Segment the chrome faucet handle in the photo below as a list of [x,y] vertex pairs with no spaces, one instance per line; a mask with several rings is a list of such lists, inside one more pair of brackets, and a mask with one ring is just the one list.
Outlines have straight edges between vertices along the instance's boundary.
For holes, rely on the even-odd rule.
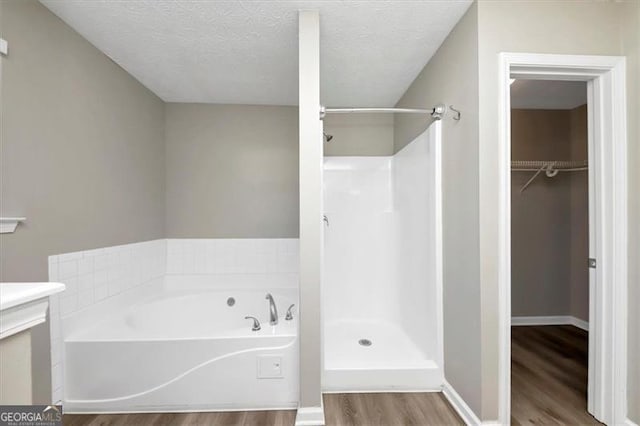
[[292,313],[291,311],[295,304],[291,304],[286,312],[285,320],[289,321],[293,319]]
[[261,327],[259,320],[256,317],[250,316],[245,316],[245,319],[253,319],[253,324],[252,331],[258,331],[262,328]]

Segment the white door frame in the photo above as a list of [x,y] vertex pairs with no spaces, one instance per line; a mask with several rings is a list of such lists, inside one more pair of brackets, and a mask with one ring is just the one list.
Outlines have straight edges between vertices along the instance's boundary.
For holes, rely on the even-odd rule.
[[627,418],[626,374],[627,370],[627,275],[628,271],[627,236],[627,198],[626,64],[625,57],[561,55],[518,53],[500,53],[499,90],[499,251],[498,268],[500,345],[499,372],[499,422],[505,425],[510,423],[511,372],[511,163],[510,78],[525,78],[543,80],[587,81],[589,109],[589,196],[590,220],[589,257],[597,259],[597,268],[590,270],[589,356],[588,409],[596,418],[609,425],[624,424]]

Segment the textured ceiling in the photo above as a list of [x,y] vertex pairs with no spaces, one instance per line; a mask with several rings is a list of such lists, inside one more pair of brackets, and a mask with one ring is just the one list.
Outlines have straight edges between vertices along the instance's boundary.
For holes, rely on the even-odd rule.
[[231,1],[155,0],[40,0],[44,5],[165,101],[186,102],[297,105],[297,10],[302,9],[319,9],[321,19],[321,94],[323,103],[332,106],[393,106],[434,53],[470,5],[472,0],[392,0],[348,1],[344,0],[308,1],[294,0],[286,1],[242,0]]
[[524,80],[515,80],[511,86],[511,107],[517,109],[573,109],[587,103],[587,87],[585,82],[575,81]]

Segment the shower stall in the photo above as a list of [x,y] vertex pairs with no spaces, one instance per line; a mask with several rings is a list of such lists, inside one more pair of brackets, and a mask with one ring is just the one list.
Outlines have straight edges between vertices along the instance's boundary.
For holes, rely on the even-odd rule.
[[323,300],[323,343],[324,353],[323,390],[332,391],[434,390],[443,385],[441,219],[441,122],[436,120],[427,130],[392,157],[325,157],[323,182],[325,222],[322,296]]

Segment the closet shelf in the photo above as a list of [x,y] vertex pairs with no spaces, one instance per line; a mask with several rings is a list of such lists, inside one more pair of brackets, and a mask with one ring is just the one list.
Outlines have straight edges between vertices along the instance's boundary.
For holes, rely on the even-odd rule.
[[555,177],[559,172],[588,171],[588,161],[571,161],[535,160],[518,160],[511,162],[511,170],[518,172],[535,172],[531,178],[520,188],[520,194],[544,171],[545,175],[550,178]]

